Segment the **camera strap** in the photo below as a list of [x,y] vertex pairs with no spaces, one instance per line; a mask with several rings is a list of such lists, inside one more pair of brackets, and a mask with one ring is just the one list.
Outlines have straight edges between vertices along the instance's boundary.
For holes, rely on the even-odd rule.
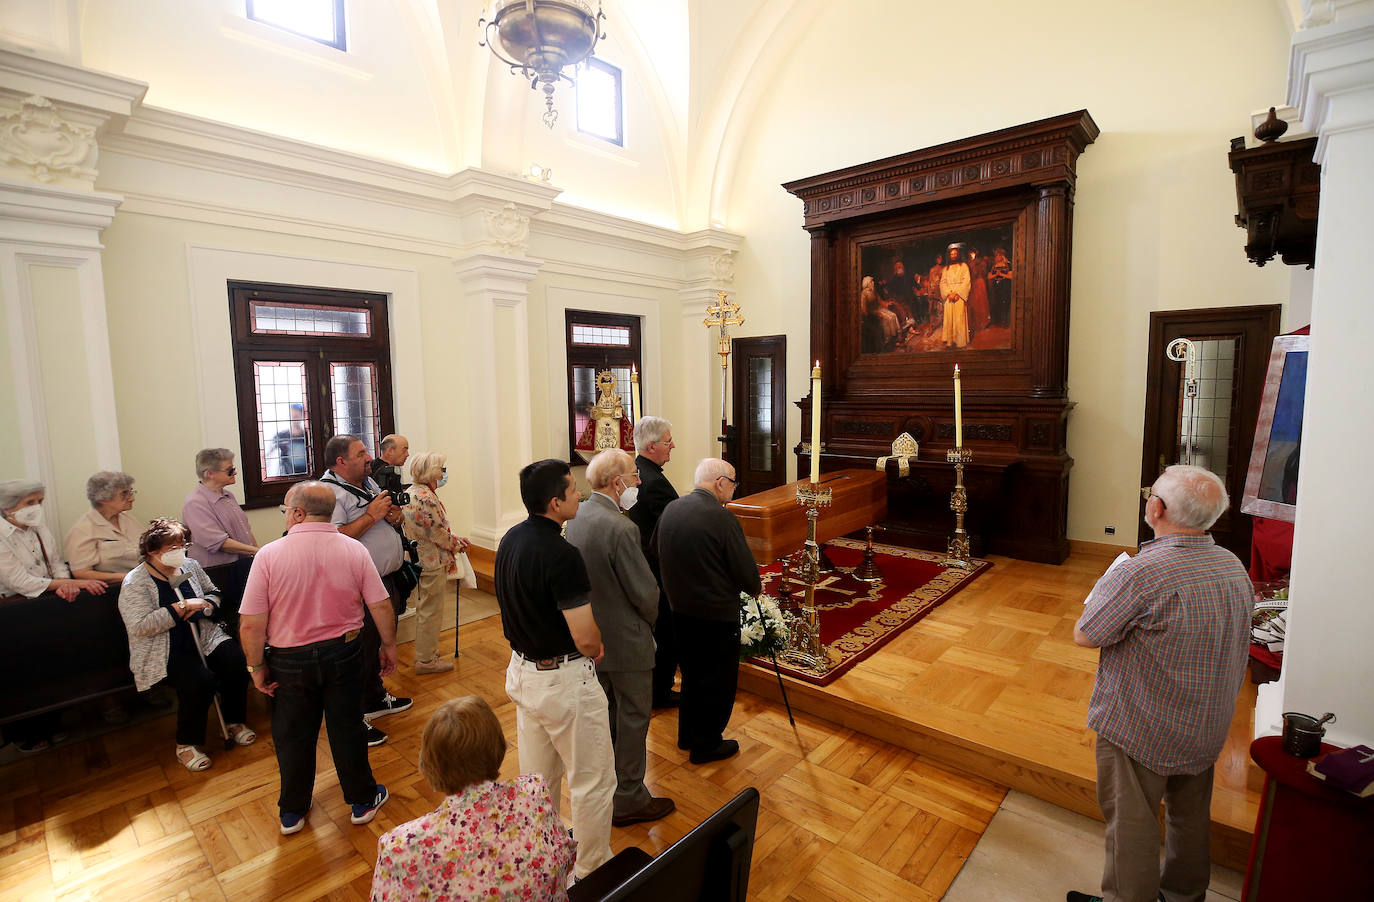
[[340,487],[364,501],[365,504],[369,504],[377,497],[365,490],[348,483],[340,481],[329,476],[324,476],[319,481],[331,484]]

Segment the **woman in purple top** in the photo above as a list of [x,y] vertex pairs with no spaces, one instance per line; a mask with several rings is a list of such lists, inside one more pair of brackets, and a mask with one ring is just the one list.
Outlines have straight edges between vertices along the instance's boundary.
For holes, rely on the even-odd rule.
[[181,517],[194,538],[187,555],[205,568],[213,581],[220,587],[224,614],[230,626],[236,626],[238,609],[252,560],[259,547],[245,513],[228,487],[237,481],[233,452],[225,448],[208,448],[197,453],[195,463],[199,483],[185,499]]

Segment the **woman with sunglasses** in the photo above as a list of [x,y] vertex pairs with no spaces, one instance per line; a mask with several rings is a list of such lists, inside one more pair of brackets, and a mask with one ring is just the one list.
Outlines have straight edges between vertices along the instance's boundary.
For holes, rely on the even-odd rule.
[[118,603],[130,646],[130,666],[138,691],[146,691],[166,678],[177,694],[176,759],[189,771],[202,771],[211,766],[210,758],[198,747],[204,745],[208,711],[218,688],[229,737],[238,745],[248,745],[256,739],[256,733],[244,724],[249,679],[242,649],[211,617],[218,606],[217,588],[198,563],[186,555],[193,534],[177,519],[155,518],[140,538],[139,548],[143,561],[124,578]]
[[234,464],[234,453],[227,448],[210,448],[199,451],[194,462],[199,483],[184,500],[182,520],[195,538],[188,550],[188,556],[201,565],[220,588],[224,615],[232,631],[236,632],[237,614],[253,556],[258,551],[258,543],[253,535],[246,514],[228,487],[236,483],[237,470]]

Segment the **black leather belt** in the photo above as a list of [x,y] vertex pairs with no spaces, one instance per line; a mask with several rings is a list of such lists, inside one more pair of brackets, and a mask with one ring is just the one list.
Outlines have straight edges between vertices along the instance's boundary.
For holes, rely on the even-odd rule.
[[523,661],[536,664],[536,670],[544,671],[557,669],[564,663],[581,659],[585,656],[578,651],[566,655],[556,656],[551,658],[537,659],[527,656],[522,653],[516,652]]

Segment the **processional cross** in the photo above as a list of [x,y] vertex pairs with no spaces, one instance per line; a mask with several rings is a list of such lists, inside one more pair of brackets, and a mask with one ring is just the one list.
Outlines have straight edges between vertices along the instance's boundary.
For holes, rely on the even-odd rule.
[[721,359],[722,372],[721,389],[721,433],[718,439],[722,445],[722,458],[729,460],[730,429],[727,416],[728,370],[731,351],[731,339],[728,330],[730,326],[740,326],[745,322],[739,304],[731,302],[726,291],[722,290],[716,293],[716,302],[708,305],[703,323],[708,328],[718,329],[718,353]]

